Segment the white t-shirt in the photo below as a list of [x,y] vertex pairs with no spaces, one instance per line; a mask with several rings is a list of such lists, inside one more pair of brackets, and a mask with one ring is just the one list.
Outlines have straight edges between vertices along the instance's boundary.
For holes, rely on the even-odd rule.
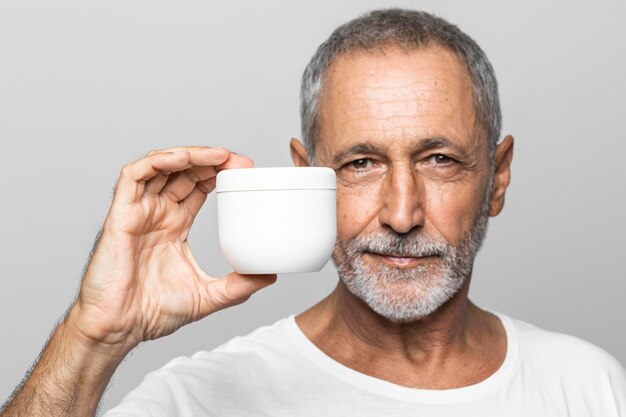
[[182,416],[324,416],[407,416],[520,417],[563,416],[626,417],[626,372],[623,366],[602,349],[575,337],[546,331],[496,312],[507,333],[507,353],[504,362],[494,374],[477,384],[457,389],[441,390],[428,390],[405,387],[360,373],[335,361],[316,347],[297,326],[294,315],[258,329],[244,337],[237,337],[211,351],[175,359],[162,368],[147,375],[141,385],[126,396],[120,405],[107,413],[105,417]]

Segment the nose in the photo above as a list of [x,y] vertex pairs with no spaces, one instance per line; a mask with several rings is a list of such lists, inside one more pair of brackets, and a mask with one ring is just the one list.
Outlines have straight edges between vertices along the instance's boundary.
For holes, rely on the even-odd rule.
[[416,177],[412,169],[406,167],[392,170],[391,174],[388,178],[384,187],[381,188],[381,193],[380,197],[382,201],[379,217],[381,224],[390,227],[397,233],[403,234],[407,233],[416,227],[422,227],[424,224],[424,198],[423,185],[420,179]]

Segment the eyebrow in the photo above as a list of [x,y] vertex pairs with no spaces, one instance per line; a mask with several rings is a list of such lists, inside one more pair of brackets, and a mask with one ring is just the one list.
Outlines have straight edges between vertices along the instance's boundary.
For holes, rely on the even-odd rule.
[[[465,150],[455,143],[444,137],[434,137],[422,139],[412,148],[412,154],[440,148],[450,147],[458,152],[464,157],[466,154]],[[380,154],[384,153],[382,147],[368,142],[362,142],[354,145],[346,149],[341,151],[334,157],[333,162],[337,164],[344,160],[348,156],[356,154]]]
[[378,154],[382,153],[382,149],[380,147],[370,143],[366,142],[356,144],[340,152],[334,157],[333,162],[337,164],[344,160],[348,156],[356,154]]

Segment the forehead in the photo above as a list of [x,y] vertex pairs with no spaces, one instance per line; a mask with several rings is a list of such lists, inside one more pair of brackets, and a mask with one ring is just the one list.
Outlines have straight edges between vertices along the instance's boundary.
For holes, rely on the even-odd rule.
[[470,142],[476,139],[476,124],[471,81],[467,72],[456,55],[443,47],[433,46],[420,49],[406,50],[392,47],[382,50],[358,52],[340,55],[329,67],[323,86],[320,102],[319,144],[326,148],[338,148],[357,141],[410,141],[426,137],[444,137],[457,142]]

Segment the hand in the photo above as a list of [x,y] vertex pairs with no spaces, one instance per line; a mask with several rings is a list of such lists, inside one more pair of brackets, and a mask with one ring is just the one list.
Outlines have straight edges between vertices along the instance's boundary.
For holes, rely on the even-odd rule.
[[101,236],[85,273],[78,298],[66,321],[80,339],[98,346],[105,346],[113,354],[124,355],[141,341],[158,338],[173,332],[184,325],[200,319],[223,308],[244,302],[256,291],[275,282],[277,275],[243,275],[233,272],[219,279],[213,278],[202,271],[193,257],[187,238],[195,217],[215,185],[217,172],[222,169],[252,167],[252,160],[220,148],[198,147],[182,147],[148,153],[145,158],[126,165],[121,172],[110,210],[103,225]]

